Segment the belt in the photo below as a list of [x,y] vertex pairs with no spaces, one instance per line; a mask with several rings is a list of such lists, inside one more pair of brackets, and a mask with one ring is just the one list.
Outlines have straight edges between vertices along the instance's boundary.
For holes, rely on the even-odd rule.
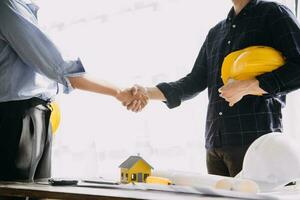
[[4,114],[8,112],[11,113],[23,111],[28,110],[26,109],[34,107],[38,105],[43,105],[47,106],[48,102],[36,97],[34,97],[30,99],[13,101],[3,102],[0,103],[0,114]]

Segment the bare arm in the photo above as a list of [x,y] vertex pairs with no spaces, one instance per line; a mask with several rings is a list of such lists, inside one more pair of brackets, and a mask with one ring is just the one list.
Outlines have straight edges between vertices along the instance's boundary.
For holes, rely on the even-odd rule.
[[111,96],[113,97],[117,97],[119,93],[120,95],[121,89],[114,85],[105,81],[100,80],[96,80],[87,76],[81,76],[77,77],[68,77],[69,80],[73,88],[88,91],[98,93]]
[[127,90],[123,90],[116,86],[106,81],[101,80],[97,80],[87,76],[80,76],[78,77],[68,77],[69,80],[73,88],[91,92],[102,94],[114,97],[118,100],[124,105],[129,105],[127,104],[133,103],[135,107],[135,109],[130,109],[135,112],[141,111],[140,110],[144,107],[145,107],[148,101],[148,97],[142,94],[138,96],[133,96],[131,90],[125,89]]
[[149,98],[149,99],[154,100],[165,101],[166,99],[163,93],[156,87],[147,87],[145,88],[146,94]]

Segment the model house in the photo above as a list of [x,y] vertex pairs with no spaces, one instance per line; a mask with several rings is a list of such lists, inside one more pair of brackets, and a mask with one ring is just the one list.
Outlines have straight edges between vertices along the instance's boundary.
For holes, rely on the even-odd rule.
[[129,158],[122,163],[119,167],[121,170],[121,175],[120,179],[122,183],[139,182],[145,182],[147,177],[151,175],[151,171],[153,168],[150,164],[145,161],[142,157],[138,156],[130,156]]

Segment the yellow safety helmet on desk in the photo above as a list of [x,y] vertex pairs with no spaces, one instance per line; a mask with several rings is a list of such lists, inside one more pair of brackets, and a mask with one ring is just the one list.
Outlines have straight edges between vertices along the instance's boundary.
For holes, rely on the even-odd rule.
[[222,66],[221,77],[225,85],[229,79],[242,80],[247,80],[268,72],[270,72],[280,67],[285,64],[285,59],[281,53],[273,48],[266,46],[252,46],[247,48],[233,52],[227,55],[224,60]]

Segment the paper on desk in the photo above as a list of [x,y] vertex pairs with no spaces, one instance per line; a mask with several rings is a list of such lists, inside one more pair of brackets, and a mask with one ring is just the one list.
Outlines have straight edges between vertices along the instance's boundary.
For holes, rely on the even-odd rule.
[[[175,184],[178,190],[182,190],[180,191],[190,193],[187,191],[183,191],[189,187],[180,187],[183,186],[188,186],[193,189],[188,189],[194,193],[195,193],[195,189],[199,193],[207,195],[213,195],[231,197],[250,199],[276,199],[276,200],[280,199],[287,200],[285,199],[296,200],[300,200],[300,188],[296,188],[288,190],[284,188],[282,190],[271,192],[254,194],[244,193],[236,191],[222,190],[214,188],[217,181],[226,178],[221,176],[205,174],[177,171],[167,170],[169,171],[154,171],[152,176],[157,176],[167,178],[171,180]],[[225,177],[229,179],[234,179],[229,177]]]
[[300,189],[299,185],[296,185],[292,186],[288,186],[283,188],[278,191],[271,192],[267,193],[268,195],[276,197],[277,199],[288,200],[299,200],[300,198]]
[[192,194],[215,196],[231,197],[243,199],[262,200],[300,200],[300,191],[284,191],[268,193],[263,193],[253,194],[245,193],[234,191],[222,190],[211,187],[194,187],[190,186],[170,185],[144,184],[146,183],[126,184],[117,185],[105,184],[99,184],[93,183],[79,182],[77,186],[82,187],[106,188],[115,189],[138,190],[150,190],[157,191],[174,192]]
[[214,194],[218,196],[232,197],[250,199],[254,199],[273,200],[299,200],[300,198],[300,190],[293,190],[285,191],[287,190],[282,190],[275,192],[262,193],[252,194],[243,193],[235,191],[221,190],[213,188],[197,188],[197,190],[198,190],[206,194],[207,194],[211,193],[212,195]]
[[212,187],[194,187],[190,186],[168,185],[170,186],[164,185],[149,184],[141,183],[137,183],[136,185],[132,185],[131,189],[148,190],[162,191],[171,192],[185,193],[192,194],[196,194],[208,196],[217,196],[230,197],[242,199],[263,200],[299,200],[300,198],[300,190],[288,190],[290,191],[285,190],[275,192],[263,193],[251,194],[253,193],[246,193],[235,191],[216,189]]
[[223,176],[208,175],[204,175],[196,173],[185,172],[171,171],[159,172],[155,171],[152,175],[168,178],[177,185],[168,185],[146,184],[144,183],[126,184],[115,185],[109,184],[89,183],[85,182],[79,182],[78,185],[80,187],[85,187],[108,188],[122,189],[133,190],[150,190],[171,192],[186,193],[190,194],[207,195],[229,197],[244,199],[263,200],[300,200],[300,190],[286,190],[269,193],[260,193],[256,194],[244,193],[236,191],[222,190],[214,188],[216,182],[224,178]]
[[216,189],[211,187],[195,187],[189,186],[169,185],[170,186],[164,185],[159,185],[151,184],[139,183],[135,185],[136,190],[137,189],[150,190],[161,191],[176,192],[181,193],[196,194],[203,195],[216,196],[231,197],[243,199],[262,200],[278,200],[277,196],[273,196],[266,194],[255,194],[245,193],[234,191]]

